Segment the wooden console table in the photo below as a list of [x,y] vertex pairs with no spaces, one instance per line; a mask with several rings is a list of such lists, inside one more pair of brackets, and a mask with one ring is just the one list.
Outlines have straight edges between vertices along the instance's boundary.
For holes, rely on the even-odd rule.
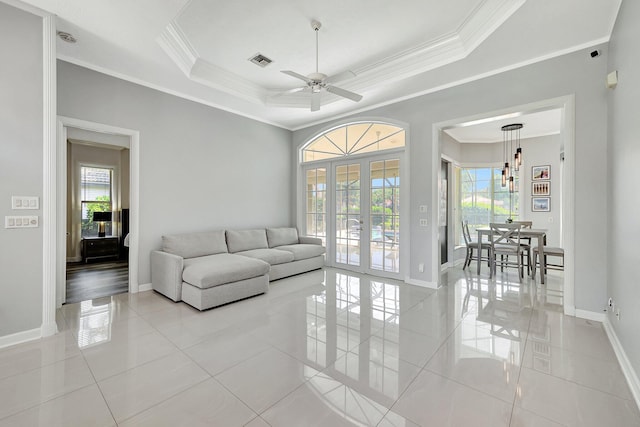
[[83,260],[86,264],[90,260],[96,259],[119,258],[119,238],[116,236],[109,236],[107,237],[84,237],[82,240],[82,254]]

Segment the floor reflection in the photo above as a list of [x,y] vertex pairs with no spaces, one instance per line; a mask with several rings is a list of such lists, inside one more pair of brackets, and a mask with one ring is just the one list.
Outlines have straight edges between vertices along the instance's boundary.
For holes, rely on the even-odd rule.
[[87,348],[102,343],[107,342],[111,340],[111,328],[113,321],[113,301],[109,298],[102,298],[94,300],[84,301],[79,304],[80,309],[78,315],[78,328],[77,332],[78,346],[81,348]]

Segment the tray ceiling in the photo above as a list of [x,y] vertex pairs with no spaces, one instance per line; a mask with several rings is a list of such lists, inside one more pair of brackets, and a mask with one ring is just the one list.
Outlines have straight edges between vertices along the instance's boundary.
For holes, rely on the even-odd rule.
[[[408,0],[401,2],[366,0],[303,2],[292,0],[226,2],[218,0],[152,0],[93,2],[82,0],[26,0],[30,4],[58,15],[58,29],[73,34],[79,41],[73,45],[58,40],[58,58],[70,62],[199,102],[289,129],[296,129],[463,82],[469,80],[608,41],[621,0],[601,2],[534,0]],[[299,93],[277,97],[272,94],[300,86],[300,82],[280,72],[285,69],[307,74],[315,71],[315,35],[309,24],[313,18],[322,22],[319,37],[319,71],[330,76],[351,69],[358,76],[340,83],[341,87],[362,94],[363,100],[357,103],[323,92],[321,111],[309,112],[309,94]],[[257,52],[269,57],[274,62],[263,69],[247,60]]]

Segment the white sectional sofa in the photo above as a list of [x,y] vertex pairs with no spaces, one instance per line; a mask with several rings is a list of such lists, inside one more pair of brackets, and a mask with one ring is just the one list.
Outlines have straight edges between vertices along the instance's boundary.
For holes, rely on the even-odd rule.
[[174,301],[183,301],[199,310],[203,310],[266,292],[270,281],[324,267],[324,249],[321,239],[299,236],[295,228],[268,228],[248,230],[221,230],[175,235],[162,236],[162,250],[151,252],[151,273],[153,289],[161,293]]

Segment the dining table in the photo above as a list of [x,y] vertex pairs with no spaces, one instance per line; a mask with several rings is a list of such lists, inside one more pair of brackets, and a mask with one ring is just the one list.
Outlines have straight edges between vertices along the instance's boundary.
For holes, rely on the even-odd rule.
[[[538,254],[543,254],[545,250],[543,250],[546,240],[547,229],[521,228],[520,231],[520,238],[528,238],[535,239],[538,247]],[[478,235],[477,244],[478,254],[481,254],[481,244],[483,240],[483,236],[490,238],[491,230],[489,227],[480,227],[476,229]],[[544,256],[539,256],[541,285],[545,283],[545,272],[546,268],[545,263],[546,261]],[[481,262],[477,261],[477,274],[479,275],[481,271]],[[535,269],[535,265],[532,267]]]

